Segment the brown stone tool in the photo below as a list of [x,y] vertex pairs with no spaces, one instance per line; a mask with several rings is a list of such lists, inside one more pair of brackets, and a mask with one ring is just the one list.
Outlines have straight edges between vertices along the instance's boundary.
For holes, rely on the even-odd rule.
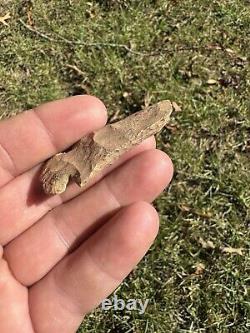
[[93,178],[120,157],[124,153],[147,138],[157,133],[168,123],[172,110],[177,108],[176,103],[165,100],[144,109],[112,124],[108,124],[104,127],[82,138],[72,146],[71,150],[63,153],[59,153],[47,161],[41,175],[41,179],[44,191],[48,194],[59,194],[65,191],[70,179],[76,182],[79,186],[83,187]]

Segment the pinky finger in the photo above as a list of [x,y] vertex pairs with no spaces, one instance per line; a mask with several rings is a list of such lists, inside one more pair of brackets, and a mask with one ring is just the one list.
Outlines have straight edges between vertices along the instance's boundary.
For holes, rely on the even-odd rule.
[[[80,323],[83,316],[99,305],[101,301],[113,292],[143,257],[147,251],[157,235],[159,222],[158,215],[154,208],[149,204],[145,202],[137,202],[127,207],[123,208],[107,223],[76,250],[76,251],[69,255],[61,262],[44,278],[30,289],[30,299],[31,313],[33,320],[33,324],[37,332],[46,333],[52,332],[71,333],[75,331]],[[48,318],[42,321],[41,318]]]

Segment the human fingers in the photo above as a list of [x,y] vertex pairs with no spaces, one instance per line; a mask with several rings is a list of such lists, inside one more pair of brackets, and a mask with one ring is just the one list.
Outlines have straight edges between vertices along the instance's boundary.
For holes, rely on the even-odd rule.
[[84,95],[85,96],[76,96],[47,103],[30,110],[23,112],[16,116],[0,122],[0,187],[4,185],[17,176],[45,160],[49,157],[71,145],[85,134],[101,127],[105,125],[107,118],[107,113],[104,104],[96,97]]
[[76,247],[86,239],[106,222],[108,218],[121,208],[134,202],[144,200],[142,201],[152,202],[170,182],[173,172],[172,162],[166,154],[159,150],[153,149],[139,154],[109,174],[99,182],[80,195],[65,204],[60,206],[53,210],[32,227],[15,239],[5,247],[5,256],[16,278],[24,285],[31,285],[40,279],[45,275],[74,247]]
[[[144,202],[138,202],[122,209],[106,224],[93,235],[79,248],[60,262],[48,275],[30,288],[29,301],[31,314],[35,331],[42,333],[60,332],[63,333],[72,333],[76,330],[82,319],[82,317],[94,308],[105,298],[112,293],[143,257],[152,243],[158,232],[158,215],[154,208],[149,204]],[[48,318],[42,321],[41,318]]]

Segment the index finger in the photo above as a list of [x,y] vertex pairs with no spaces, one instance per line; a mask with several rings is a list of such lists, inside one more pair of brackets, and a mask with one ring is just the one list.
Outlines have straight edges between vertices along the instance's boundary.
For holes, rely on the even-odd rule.
[[86,134],[105,125],[107,118],[107,114],[105,106],[98,98],[91,96],[84,95],[82,96],[76,96],[65,99],[47,103],[31,110],[26,111],[14,117],[0,122],[0,186],[4,185],[15,177],[58,152],[65,149]]

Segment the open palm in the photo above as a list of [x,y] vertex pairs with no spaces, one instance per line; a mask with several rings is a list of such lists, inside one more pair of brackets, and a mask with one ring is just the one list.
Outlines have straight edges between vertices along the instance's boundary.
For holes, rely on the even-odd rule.
[[21,333],[74,333],[85,315],[93,309],[117,287],[142,258],[152,243],[158,231],[158,214],[150,203],[161,192],[171,179],[173,170],[171,162],[167,155],[155,148],[154,137],[150,138],[122,156],[116,164],[109,168],[84,191],[72,183],[63,195],[47,196],[42,192],[39,176],[42,162],[59,151],[64,150],[84,135],[105,125],[107,116],[104,105],[97,98],[89,96],[76,96],[64,100],[52,102],[22,113],[14,118],[0,122],[0,333]]

